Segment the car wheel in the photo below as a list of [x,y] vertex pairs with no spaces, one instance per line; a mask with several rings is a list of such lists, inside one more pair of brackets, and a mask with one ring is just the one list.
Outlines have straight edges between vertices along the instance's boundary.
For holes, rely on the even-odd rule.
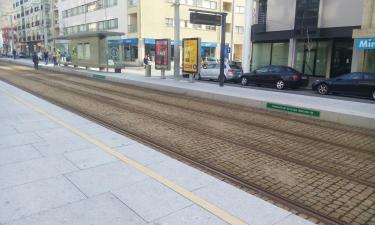
[[201,80],[201,78],[200,74],[195,74],[194,78],[196,79],[194,80]]
[[374,101],[375,99],[375,89],[372,94],[372,97]]
[[248,85],[248,81],[247,77],[242,77],[241,80],[241,84],[244,86]]
[[285,87],[285,82],[282,80],[280,80],[276,82],[276,88],[280,90],[284,89]]
[[320,84],[319,84],[317,88],[318,93],[322,95],[324,95],[328,94],[328,85],[324,83]]

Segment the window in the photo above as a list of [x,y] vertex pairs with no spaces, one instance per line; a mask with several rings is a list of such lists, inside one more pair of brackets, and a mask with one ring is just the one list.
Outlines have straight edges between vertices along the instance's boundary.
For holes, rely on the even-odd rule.
[[97,30],[97,26],[96,25],[98,24],[94,23],[90,23],[89,26],[89,31],[96,31]]
[[166,26],[169,27],[173,27],[173,19],[171,18],[166,18],[165,21]]
[[266,67],[262,67],[256,70],[255,72],[258,73],[262,74],[263,73],[267,73],[269,69],[269,68],[267,65]]
[[87,11],[90,12],[95,11],[97,9],[97,5],[96,2],[92,2],[92,3],[87,4]]
[[374,74],[370,74],[366,73],[364,75],[364,79],[367,80],[375,80],[375,75]]
[[244,27],[242,26],[235,26],[235,32],[241,34],[245,33],[244,32]]
[[243,6],[236,6],[235,9],[235,13],[244,13],[245,11],[245,7]]

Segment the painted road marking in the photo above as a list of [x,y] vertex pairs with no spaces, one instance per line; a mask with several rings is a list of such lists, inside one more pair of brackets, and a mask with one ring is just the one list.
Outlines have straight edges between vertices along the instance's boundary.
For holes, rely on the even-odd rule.
[[137,162],[137,161],[130,159],[126,157],[112,148],[108,146],[96,139],[79,130],[79,129],[66,123],[51,115],[42,109],[35,105],[20,97],[15,95],[8,91],[1,88],[0,89],[1,92],[10,97],[21,103],[35,111],[43,115],[49,119],[59,124],[74,133],[78,135],[82,138],[93,144],[127,164],[133,167],[142,173],[152,178],[165,186],[178,193],[187,199],[198,205],[224,221],[230,224],[235,225],[246,225],[246,223],[222,209],[205,200],[193,193],[185,189],[179,185],[165,178],[159,174]]

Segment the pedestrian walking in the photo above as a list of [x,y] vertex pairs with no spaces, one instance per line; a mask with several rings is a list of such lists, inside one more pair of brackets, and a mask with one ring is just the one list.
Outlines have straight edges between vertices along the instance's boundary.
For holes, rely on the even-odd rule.
[[16,59],[16,55],[17,53],[15,49],[14,48],[12,52],[14,60]]
[[45,51],[44,53],[44,57],[45,65],[48,65],[49,61],[49,56],[48,51]]
[[149,61],[149,57],[147,54],[144,58],[143,63],[144,61],[144,68],[146,69],[147,64],[148,66]]
[[32,58],[34,65],[34,69],[38,70],[39,58],[37,53],[35,52],[34,51]]
[[57,55],[56,51],[53,51],[52,56],[54,66],[58,65],[57,64]]

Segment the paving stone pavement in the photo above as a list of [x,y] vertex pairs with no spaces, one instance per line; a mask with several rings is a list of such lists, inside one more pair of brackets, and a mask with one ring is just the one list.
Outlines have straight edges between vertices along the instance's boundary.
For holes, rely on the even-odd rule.
[[48,113],[68,123],[73,123],[75,127],[112,147],[122,154],[144,165],[177,184],[230,213],[234,216],[252,225],[270,224],[279,225],[287,224],[308,225],[312,223],[210,176],[173,159],[156,151],[64,110],[45,101],[4,83],[0,81],[0,124],[4,124],[0,129],[0,225],[57,225],[61,224],[78,225],[86,225],[147,224],[151,225],[184,224],[226,224],[224,221],[163,185],[152,179],[66,129],[60,125],[39,114],[4,94],[4,90],[18,96],[39,107]]

